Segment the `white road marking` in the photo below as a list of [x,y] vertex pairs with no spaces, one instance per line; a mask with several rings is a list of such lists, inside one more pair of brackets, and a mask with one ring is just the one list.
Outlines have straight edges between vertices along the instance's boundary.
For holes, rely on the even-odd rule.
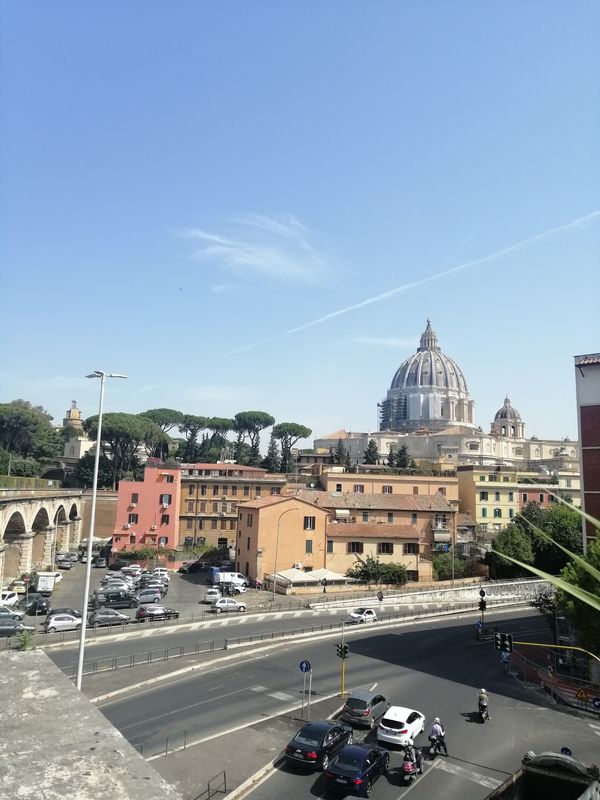
[[268,693],[268,696],[277,700],[288,701],[294,700],[294,696],[281,692],[275,692],[271,693]]
[[267,687],[258,685],[257,686],[251,687],[251,689],[249,690],[256,692],[265,692],[267,691]]
[[478,784],[487,788],[494,789],[500,785],[502,781],[462,767],[456,764],[438,758],[433,767],[450,773],[457,776]]
[[588,723],[590,727],[594,729],[599,729],[600,731],[600,725],[592,723]]

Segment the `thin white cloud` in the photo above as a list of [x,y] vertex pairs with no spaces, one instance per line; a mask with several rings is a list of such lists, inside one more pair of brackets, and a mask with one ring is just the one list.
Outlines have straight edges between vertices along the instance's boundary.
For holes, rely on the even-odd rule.
[[270,278],[314,281],[323,267],[323,258],[309,242],[307,228],[296,218],[289,214],[278,217],[256,214],[249,214],[231,221],[229,225],[232,230],[224,233],[195,228],[186,229],[182,235],[195,241],[197,246],[192,254],[196,259],[209,262],[216,267],[239,276],[261,274]]
[[223,283],[221,284],[216,284],[210,287],[210,291],[214,293],[223,293],[229,291],[232,285],[228,283]]
[[416,338],[406,338],[406,339],[390,337],[381,337],[364,336],[360,337],[355,337],[346,341],[346,343],[361,344],[388,347],[407,349],[415,346],[418,341]]

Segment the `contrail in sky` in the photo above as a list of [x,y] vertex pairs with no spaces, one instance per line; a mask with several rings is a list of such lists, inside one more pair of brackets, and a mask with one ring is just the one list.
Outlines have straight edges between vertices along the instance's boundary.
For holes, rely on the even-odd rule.
[[472,261],[461,264],[419,280],[404,284],[372,297],[363,300],[359,302],[335,311],[288,330],[287,334],[297,333],[311,327],[371,304],[377,303],[396,295],[437,280],[443,277],[469,269],[493,261],[516,251],[528,245],[577,228],[581,228],[597,220],[600,216],[600,209],[564,225],[557,227],[521,241],[500,250],[494,253]]
[[[398,294],[406,292],[411,289],[431,283],[443,277],[485,264],[494,261],[534,243],[542,241],[561,234],[586,227],[600,219],[600,209],[574,220],[566,224],[543,232],[518,242],[486,256],[456,266],[415,281],[407,283],[322,316],[285,331],[287,335],[296,333],[369,305],[380,302]],[[252,344],[248,344],[221,355],[230,355],[255,348],[273,340],[273,338]]]

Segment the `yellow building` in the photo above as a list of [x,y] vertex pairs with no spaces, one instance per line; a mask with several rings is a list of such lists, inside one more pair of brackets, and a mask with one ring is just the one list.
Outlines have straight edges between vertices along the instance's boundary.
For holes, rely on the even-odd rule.
[[452,502],[459,502],[458,480],[455,475],[434,476],[421,474],[403,475],[392,473],[388,469],[375,465],[370,468],[362,467],[360,472],[346,472],[343,467],[330,466],[324,467],[320,479],[320,483],[323,489],[328,492],[397,495],[422,495],[427,496],[439,494],[445,497]]

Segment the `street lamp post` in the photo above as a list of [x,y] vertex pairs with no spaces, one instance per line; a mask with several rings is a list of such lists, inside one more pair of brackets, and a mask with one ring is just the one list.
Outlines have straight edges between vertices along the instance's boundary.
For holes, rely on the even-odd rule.
[[275,559],[273,579],[272,598],[272,602],[275,602],[275,597],[277,576],[278,556],[279,537],[280,529],[280,524],[281,520],[285,514],[298,510],[294,508],[290,508],[292,509],[287,509],[281,513],[278,519],[277,526],[276,542],[275,553]]
[[85,377],[90,378],[100,378],[100,393],[95,455],[90,522],[87,544],[86,568],[82,612],[82,622],[80,630],[80,637],[76,678],[76,687],[81,691],[85,644],[89,591],[91,575],[91,569],[96,506],[97,491],[102,424],[105,378],[126,378],[127,376],[115,373],[108,373],[100,370],[96,370]]

